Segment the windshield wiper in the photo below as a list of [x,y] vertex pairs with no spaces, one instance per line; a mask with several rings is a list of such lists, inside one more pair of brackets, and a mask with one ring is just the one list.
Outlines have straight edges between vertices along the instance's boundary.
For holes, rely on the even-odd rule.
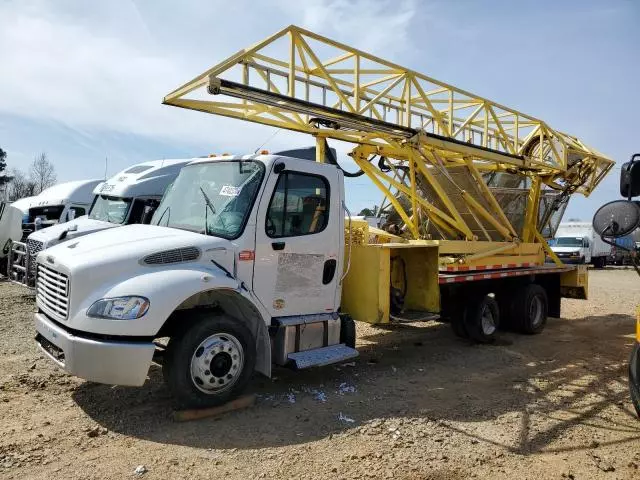
[[216,212],[216,211],[215,207],[208,196],[205,192],[201,186],[199,188],[202,194],[205,199],[206,204],[210,209],[213,215],[214,214],[215,216]]
[[205,200],[206,205],[205,208],[205,219],[204,231],[205,235],[208,235],[208,210],[209,208],[214,216],[216,212],[216,211],[214,206],[209,198],[201,186],[199,188]]

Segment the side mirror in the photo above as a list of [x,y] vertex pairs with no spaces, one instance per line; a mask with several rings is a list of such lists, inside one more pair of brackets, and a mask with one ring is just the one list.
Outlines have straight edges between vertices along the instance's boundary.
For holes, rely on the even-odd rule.
[[627,162],[622,165],[620,179],[620,195],[630,200],[634,196],[640,195],[640,154],[634,154],[632,157],[630,162]]
[[[622,237],[628,235],[640,226],[640,203],[626,200],[617,200],[608,203],[599,208],[594,215],[592,223],[595,231],[598,235],[605,237],[614,238]],[[636,171],[640,172],[640,168]]]

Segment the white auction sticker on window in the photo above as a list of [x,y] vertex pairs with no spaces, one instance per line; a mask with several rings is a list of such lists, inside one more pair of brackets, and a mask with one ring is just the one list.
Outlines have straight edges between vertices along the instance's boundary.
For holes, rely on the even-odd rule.
[[228,185],[224,185],[221,189],[219,194],[225,196],[238,196],[241,190],[241,187],[237,187]]

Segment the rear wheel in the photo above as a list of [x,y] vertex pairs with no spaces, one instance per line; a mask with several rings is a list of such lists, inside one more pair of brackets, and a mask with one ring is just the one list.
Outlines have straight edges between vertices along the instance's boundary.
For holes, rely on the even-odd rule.
[[631,400],[638,416],[640,417],[640,343],[635,343],[630,360],[629,367],[629,385]]
[[464,326],[470,338],[479,343],[490,343],[495,340],[500,322],[500,317],[498,304],[495,298],[490,295],[485,295],[472,298],[467,304],[464,315]]
[[244,324],[224,315],[215,315],[204,313],[195,314],[195,322],[183,335],[171,337],[167,347],[162,367],[164,380],[180,407],[187,408],[200,408],[223,404],[239,395],[248,383],[254,370],[256,353],[255,342],[251,333]]
[[469,336],[466,330],[464,323],[464,307],[462,298],[455,298],[456,303],[449,306],[448,309],[448,317],[452,330],[457,337],[464,338],[468,338]]
[[536,284],[529,284],[520,288],[516,293],[511,302],[509,312],[509,324],[522,333],[529,334],[536,334],[541,332],[547,323],[548,303],[547,295],[544,288]]

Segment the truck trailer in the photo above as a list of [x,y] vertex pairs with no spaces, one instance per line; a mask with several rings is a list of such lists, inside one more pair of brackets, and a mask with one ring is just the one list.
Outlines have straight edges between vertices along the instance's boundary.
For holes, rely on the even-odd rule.
[[14,248],[26,253],[22,255],[13,255],[12,258],[19,260],[12,263],[10,270],[12,280],[29,287],[35,287],[35,258],[38,253],[54,245],[74,239],[97,231],[129,224],[149,222],[168,184],[174,181],[181,168],[193,159],[168,159],[143,162],[126,168],[107,180],[96,185],[93,191],[93,200],[88,209],[88,213],[64,223],[37,230],[30,234],[23,244],[16,244]]
[[[450,321],[455,334],[482,343],[493,342],[500,327],[528,334],[541,333],[549,316],[559,317],[562,297],[587,298],[588,277],[585,266],[563,264],[539,233],[572,193],[590,194],[614,163],[576,138],[553,129],[538,119],[292,25],[229,58],[166,96],[163,103],[310,134],[316,139],[316,161],[265,152],[198,159],[184,167],[159,204],[150,225],[129,225],[96,233],[48,249],[37,256],[35,331],[37,345],[56,365],[81,378],[108,384],[143,385],[152,362],[161,364],[165,382],[180,406],[199,407],[221,404],[239,395],[256,371],[269,377],[273,365],[303,369],[355,358],[356,320],[376,324],[435,320]],[[365,176],[382,192],[394,208],[385,231],[353,219],[345,202],[345,176]],[[350,142],[358,172],[346,172],[328,146],[329,139]],[[334,58],[320,61],[320,52],[335,52]],[[544,195],[548,188],[557,193],[550,201]],[[545,265],[545,253],[555,261]]]

